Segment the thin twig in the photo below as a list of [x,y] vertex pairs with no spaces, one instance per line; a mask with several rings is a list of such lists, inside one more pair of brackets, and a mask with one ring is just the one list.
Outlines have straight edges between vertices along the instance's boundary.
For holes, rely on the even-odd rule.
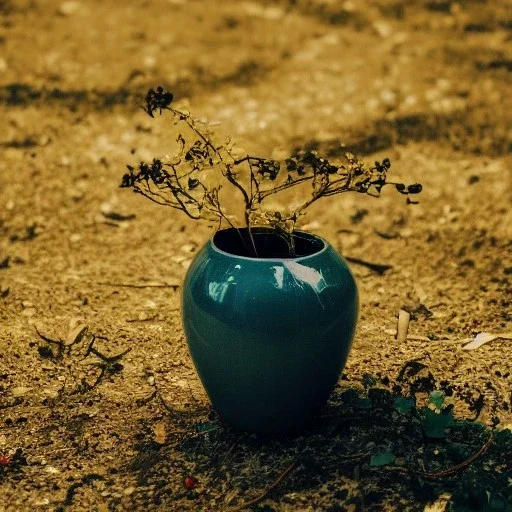
[[358,452],[360,453],[348,454],[339,456],[338,459],[344,461],[348,461],[361,458],[368,457],[371,455],[371,452]]
[[236,441],[231,444],[231,445],[225,453],[222,458],[222,464],[227,464],[232,458],[238,443]]
[[100,372],[93,384],[87,382],[86,378],[82,378],[81,384],[75,392],[80,393],[90,391],[100,384],[106,375],[112,373],[117,373],[122,370],[123,366],[118,361],[133,349],[131,347],[118,354],[111,356],[107,356],[103,354],[93,346],[97,338],[98,339],[106,340],[108,339],[102,336],[92,335],[93,336],[84,356],[84,359],[92,354],[102,361],[93,365],[100,367]]
[[41,339],[45,341],[51,345],[56,345],[58,348],[58,352],[55,358],[59,359],[63,356],[66,351],[70,351],[72,346],[82,340],[84,336],[88,331],[87,327],[82,328],[73,341],[67,344],[61,340],[55,340],[48,337],[42,334],[39,330],[35,324],[34,327],[36,332]]
[[296,469],[296,463],[294,462],[287,467],[278,477],[275,481],[266,488],[260,495],[253,499],[234,509],[232,512],[239,512],[243,510],[254,506],[260,503],[268,497],[272,491],[274,491],[289,475],[292,472]]
[[462,462],[444,469],[438,472],[429,472],[415,471],[415,475],[416,474],[424,478],[431,479],[440,479],[448,476],[452,476],[460,470],[465,468],[486,452],[492,444],[494,437],[492,431],[491,431],[488,439],[482,447],[468,458]]
[[372,263],[355,257],[344,256],[344,259],[352,263],[364,266],[375,272],[380,275],[382,275],[387,271],[393,267],[390,265]]
[[160,283],[138,284],[122,283],[102,282],[98,282],[98,284],[107,286],[120,287],[135,288],[139,289],[148,288],[170,288],[175,289],[179,288],[180,284]]
[[96,356],[104,362],[109,364],[114,363],[118,361],[125,355],[133,349],[130,347],[117,355],[111,356],[107,356],[103,354],[93,347],[94,339],[89,346],[87,351],[84,357],[87,357],[91,353]]
[[64,346],[64,342],[61,340],[55,340],[48,337],[42,334],[39,330],[35,324],[34,327],[39,337],[48,343],[60,345]]
[[482,447],[468,458],[460,463],[446,468],[437,472],[426,472],[404,467],[392,466],[386,466],[385,470],[397,471],[403,473],[411,473],[426,479],[430,479],[435,480],[453,476],[454,474],[468,466],[487,451],[491,445],[494,439],[492,431],[490,433],[489,438]]

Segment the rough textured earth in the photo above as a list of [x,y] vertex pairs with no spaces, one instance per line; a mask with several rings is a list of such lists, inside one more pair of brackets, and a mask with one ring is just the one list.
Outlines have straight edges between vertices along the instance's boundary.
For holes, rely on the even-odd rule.
[[[408,444],[392,466],[371,466],[367,455],[383,440],[395,446],[415,435],[400,432],[396,411],[347,407],[343,389],[393,388],[405,364],[417,360],[439,385],[453,388],[456,418],[474,417],[467,404],[481,394],[485,400],[474,429],[447,440],[465,447],[458,463],[482,447],[493,425],[496,437],[512,424],[511,339],[497,339],[474,350],[464,350],[462,341],[483,331],[504,336],[512,332],[512,92],[512,9],[508,0],[428,1],[389,0],[256,2],[177,0],[113,1],[0,0],[0,511],[233,510],[260,494],[295,460],[293,469],[253,511],[446,510],[457,479],[500,474],[483,489],[496,498],[510,490],[512,446],[503,439],[460,473],[445,475],[432,484],[407,474],[407,466],[436,472],[458,460],[433,461],[447,446]],[[211,235],[211,229],[118,188],[125,164],[163,153],[170,137],[164,124],[151,121],[139,107],[148,88],[163,84],[198,115],[219,123],[217,132],[231,135],[252,155],[280,156],[298,147],[313,147],[335,160],[348,148],[369,161],[390,157],[394,178],[424,184],[420,204],[410,205],[390,189],[379,199],[345,195],[310,211],[306,228],[329,239],[345,256],[390,266],[384,273],[353,263],[361,295],[360,319],[353,348],[335,397],[312,430],[290,439],[261,439],[231,431],[216,420],[190,361],[180,323],[180,285],[193,254]],[[408,340],[399,343],[394,336],[399,309],[412,312]],[[474,500],[462,510],[485,510]],[[118,360],[107,359],[131,349]],[[78,336],[84,324],[90,334]]]

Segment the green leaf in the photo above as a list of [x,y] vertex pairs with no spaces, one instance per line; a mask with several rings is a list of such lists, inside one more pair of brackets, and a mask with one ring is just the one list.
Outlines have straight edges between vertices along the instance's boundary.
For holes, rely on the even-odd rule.
[[371,456],[370,465],[373,466],[385,466],[391,464],[395,461],[396,457],[394,453],[389,450],[389,448],[387,448]]
[[359,395],[359,392],[355,389],[351,388],[342,393],[341,397],[344,403],[358,409],[369,409],[372,405],[372,400],[364,396]]
[[362,397],[360,397],[356,405],[357,408],[363,409],[367,409],[371,408],[372,404],[372,400],[370,398]]
[[414,399],[412,398],[401,397],[397,397],[394,402],[394,406],[395,410],[404,415],[409,414],[414,404]]
[[439,413],[426,407],[420,410],[420,415],[422,419],[422,426],[426,437],[430,439],[444,439],[446,435],[446,429],[454,424],[454,418],[453,409],[442,409]]
[[436,390],[431,392],[429,398],[429,402],[435,405],[437,409],[441,409],[444,402],[445,394],[441,391]]

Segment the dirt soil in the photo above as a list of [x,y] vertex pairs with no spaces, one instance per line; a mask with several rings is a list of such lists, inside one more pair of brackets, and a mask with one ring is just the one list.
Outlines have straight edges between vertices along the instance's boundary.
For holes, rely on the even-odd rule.
[[[461,510],[510,510],[512,444],[502,434],[512,427],[511,358],[512,306],[512,8],[509,1],[299,0],[285,2],[169,0],[119,1],[0,0],[0,511],[164,511],[307,511],[454,510],[457,491]],[[126,164],[162,154],[171,138],[165,124],[150,119],[140,108],[147,89],[163,84],[197,116],[218,122],[217,132],[232,136],[253,155],[280,157],[299,147],[311,147],[335,160],[348,148],[369,161],[390,157],[392,178],[425,186],[417,206],[390,189],[380,199],[347,195],[321,204],[305,218],[306,228],[327,238],[343,255],[390,268],[350,263],[360,289],[361,309],[356,338],[340,384],[326,411],[309,430],[293,438],[267,439],[231,431],[215,417],[189,358],[180,321],[180,285],[194,252],[211,236],[212,230],[118,187]],[[456,419],[478,418],[479,424],[432,444],[414,436],[392,406],[367,408],[371,388],[399,394],[407,371],[452,393]],[[412,313],[408,339],[394,339],[399,309]],[[503,336],[472,350],[464,350],[464,341],[482,332]],[[490,499],[471,496],[471,480],[462,492],[455,487],[471,474]],[[392,447],[396,461],[372,465],[371,453]],[[437,472],[466,460],[466,466],[434,477],[420,473]],[[346,388],[361,390],[356,402],[347,399]],[[267,489],[269,494],[243,508]]]

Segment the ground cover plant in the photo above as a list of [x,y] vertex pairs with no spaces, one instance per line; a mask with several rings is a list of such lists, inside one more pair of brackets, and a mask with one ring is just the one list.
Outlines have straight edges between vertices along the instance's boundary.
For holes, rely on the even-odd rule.
[[[388,379],[366,374],[358,387],[342,383],[338,385],[326,408],[313,424],[298,435],[270,438],[237,432],[224,425],[211,409],[193,423],[187,423],[168,440],[190,464],[180,497],[201,500],[207,495],[223,510],[265,512],[277,510],[265,500],[271,499],[300,508],[299,493],[316,488],[325,512],[400,510],[405,503],[414,502],[417,510],[427,510],[435,503],[443,510],[454,512],[509,511],[512,505],[510,456],[512,452],[512,435],[509,429],[492,430],[476,420],[483,405],[480,399],[466,398],[469,416],[455,418],[452,405],[463,400],[464,390],[455,390],[446,382],[437,382],[425,365],[412,361],[404,366],[397,384],[390,388]],[[170,507],[177,496],[169,495],[169,485],[159,472],[165,465],[165,448],[155,442],[155,433],[149,429],[139,445],[140,453],[133,465],[144,485],[157,485],[155,500]]]

